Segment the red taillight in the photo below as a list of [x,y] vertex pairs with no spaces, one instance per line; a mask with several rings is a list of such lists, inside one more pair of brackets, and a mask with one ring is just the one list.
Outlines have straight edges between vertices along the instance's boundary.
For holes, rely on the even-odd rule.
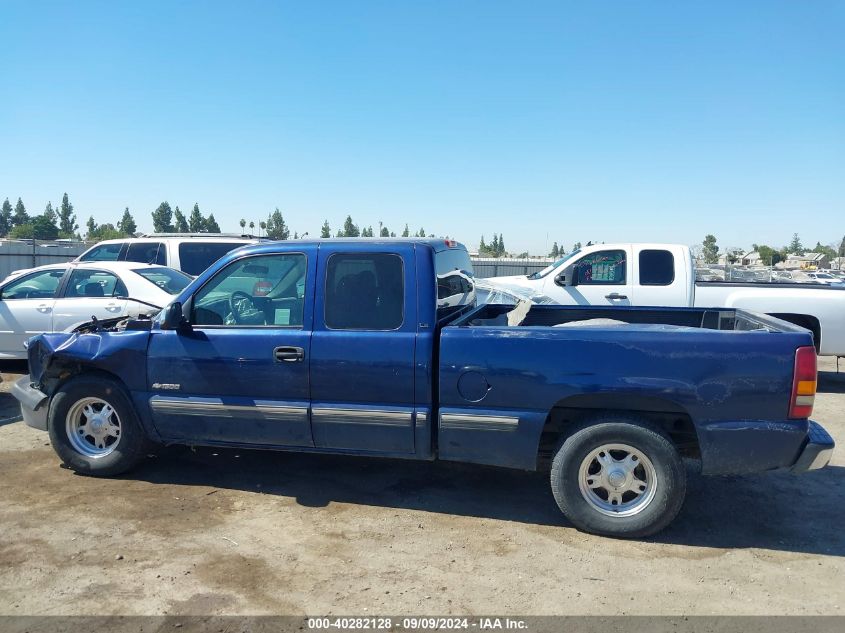
[[817,384],[817,359],[815,347],[807,346],[796,349],[791,399],[790,398],[789,418],[808,418],[812,413]]
[[447,248],[453,248],[457,247],[457,241],[448,239],[447,238],[444,242],[444,243]]

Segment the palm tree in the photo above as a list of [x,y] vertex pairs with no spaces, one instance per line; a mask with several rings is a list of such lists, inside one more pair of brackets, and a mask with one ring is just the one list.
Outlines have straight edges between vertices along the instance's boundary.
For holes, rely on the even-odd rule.
[[260,231],[259,232],[259,238],[261,235],[261,231],[266,231],[267,225],[266,221],[261,221],[259,224]]
[[250,221],[249,225],[250,229],[250,234],[251,236],[254,232],[254,229],[255,225],[254,221]]
[[246,221],[245,219],[241,219],[239,223],[243,233],[244,230],[246,225]]

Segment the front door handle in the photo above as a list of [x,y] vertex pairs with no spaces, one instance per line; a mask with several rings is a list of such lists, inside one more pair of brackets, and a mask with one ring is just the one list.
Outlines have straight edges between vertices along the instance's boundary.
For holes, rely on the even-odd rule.
[[286,346],[274,348],[273,354],[276,361],[293,362],[298,362],[304,360],[304,349],[300,347]]
[[41,312],[42,313],[48,313],[51,311],[51,307],[46,304],[42,304],[37,306],[37,311]]
[[106,310],[110,312],[119,312],[121,309],[121,305],[116,303],[110,303],[106,305]]
[[606,299],[615,300],[625,300],[628,298],[627,295],[625,295],[614,292],[604,296]]

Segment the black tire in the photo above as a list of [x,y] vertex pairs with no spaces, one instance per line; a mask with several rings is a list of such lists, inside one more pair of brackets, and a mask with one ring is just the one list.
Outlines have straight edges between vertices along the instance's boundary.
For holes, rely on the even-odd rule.
[[[662,530],[675,518],[682,507],[686,491],[686,474],[683,462],[676,448],[662,430],[646,421],[633,416],[609,413],[592,418],[580,424],[558,444],[551,468],[551,487],[557,504],[566,517],[580,530],[606,536],[626,538],[646,537]],[[582,492],[579,480],[582,464],[601,447],[615,444],[627,445],[645,456],[653,467],[655,488],[643,498],[642,507],[629,516],[608,516],[587,498],[591,491]],[[635,504],[639,497],[633,492],[629,492],[620,500],[628,499],[625,504]],[[606,503],[611,501],[606,487],[596,490],[596,496],[607,495]],[[604,512],[615,512],[607,507]],[[640,460],[640,469],[646,465]],[[592,472],[588,467],[585,472]]]
[[[53,449],[66,466],[80,474],[103,477],[115,476],[133,468],[146,454],[150,444],[142,428],[129,398],[123,386],[116,381],[100,374],[83,374],[69,380],[60,387],[52,397],[48,417],[48,431]],[[100,456],[87,455],[76,448],[70,438],[67,426],[68,415],[74,405],[87,398],[97,398],[111,405],[119,419],[119,438],[109,438],[113,445],[110,453]]]

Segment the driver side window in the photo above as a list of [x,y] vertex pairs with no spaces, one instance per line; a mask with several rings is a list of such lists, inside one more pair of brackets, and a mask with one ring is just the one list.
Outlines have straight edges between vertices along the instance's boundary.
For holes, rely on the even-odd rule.
[[625,252],[621,250],[609,250],[605,251],[598,251],[585,256],[576,265],[579,285],[624,285],[626,281],[626,259]]
[[60,282],[65,273],[65,269],[51,269],[22,276],[18,279],[6,285],[2,292],[1,300],[20,299],[46,299],[54,297]]
[[306,269],[306,256],[300,252],[250,257],[233,262],[220,271],[203,286],[193,299],[191,311],[191,322],[194,326],[241,327],[302,327],[303,322]]

